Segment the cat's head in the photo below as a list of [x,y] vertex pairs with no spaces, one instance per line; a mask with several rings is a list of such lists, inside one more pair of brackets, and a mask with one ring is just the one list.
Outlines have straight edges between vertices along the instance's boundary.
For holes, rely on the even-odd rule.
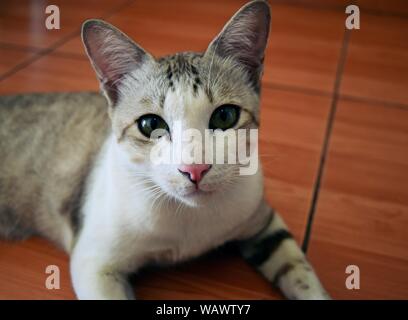
[[[160,58],[155,58],[117,29],[109,24],[100,20],[88,20],[83,25],[82,36],[86,51],[95,70],[103,91],[109,103],[109,113],[117,143],[131,163],[130,170],[142,177],[167,194],[192,206],[200,205],[210,200],[212,194],[239,182],[239,178],[241,164],[206,164],[203,157],[201,162],[186,164],[183,159],[177,163],[157,164],[152,162],[151,153],[159,147],[174,149],[177,141],[181,141],[180,135],[186,129],[195,128],[204,137],[208,129],[222,129],[209,133],[212,138],[220,131],[236,132],[240,128],[257,128],[259,115],[259,97],[264,55],[269,31],[270,13],[268,4],[263,1],[254,1],[241,8],[230,20],[210,44],[204,53],[181,53]],[[155,138],[149,137],[154,129],[162,129],[162,134]],[[244,138],[249,142],[249,134]]]

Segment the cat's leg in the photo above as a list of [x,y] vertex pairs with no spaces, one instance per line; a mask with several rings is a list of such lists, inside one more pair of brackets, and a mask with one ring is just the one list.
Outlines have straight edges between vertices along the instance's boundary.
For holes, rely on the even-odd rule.
[[243,257],[271,282],[271,283],[280,288],[284,295],[290,299],[331,299],[322,286],[312,267],[307,261],[304,254],[295,241],[280,216],[264,202],[258,209],[262,215],[269,215],[269,223],[253,237],[240,243],[240,246]]
[[[133,292],[127,278],[128,273],[118,266],[118,261],[124,261],[124,257],[116,255],[121,251],[109,250],[111,242],[104,245],[103,240],[98,239],[97,243],[95,238],[81,236],[72,253],[70,266],[72,282],[78,299],[107,300],[114,300],[135,299]],[[131,264],[136,268],[137,263],[134,257]]]

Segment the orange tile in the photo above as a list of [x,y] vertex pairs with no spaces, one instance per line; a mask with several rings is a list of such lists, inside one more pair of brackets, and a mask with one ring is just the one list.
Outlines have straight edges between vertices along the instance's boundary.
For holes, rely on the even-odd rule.
[[[126,0],[89,0],[85,1],[79,0],[71,0],[37,1],[21,0],[17,1],[7,0],[2,0],[0,4],[0,42],[9,43],[40,48],[45,48],[51,46],[74,31],[80,29],[80,25],[85,19],[99,17],[110,12],[126,2]],[[45,9],[50,4],[57,5],[60,10],[60,30],[48,30],[45,26],[45,20],[47,16]]]
[[408,16],[408,4],[406,0],[358,0],[357,2],[361,12],[367,9],[370,10],[374,10],[380,13],[390,14],[403,15]]
[[[38,238],[34,238],[30,240],[18,243],[13,243],[0,241],[0,299],[73,299],[75,296],[70,282],[68,257],[62,252],[46,241]],[[51,275],[46,273],[46,268],[50,265],[58,266],[60,273],[60,289],[47,289],[45,284],[47,278]]]
[[402,104],[406,104],[408,100],[408,92],[406,89],[408,86],[408,37],[407,33],[408,25],[408,19],[386,16],[377,16],[366,14],[361,16],[361,29],[351,31],[351,36],[343,78],[341,86],[341,94],[353,96],[361,98],[368,98],[383,101]]
[[81,91],[98,90],[98,84],[93,70],[88,60],[71,59],[58,56],[48,55],[42,57],[25,68],[8,77],[1,82],[0,90],[0,94],[8,94],[34,92],[69,91]]
[[351,4],[358,5],[362,14],[368,13],[385,14],[399,15],[401,16],[408,15],[408,4],[406,0],[339,0],[270,0],[271,3],[282,3],[294,5],[299,5],[311,7],[323,8],[342,9],[344,13],[346,7]]
[[[341,245],[340,241],[337,243],[322,241],[316,241],[311,249],[311,260],[322,282],[326,287],[331,296],[336,299],[358,300],[377,299],[401,299],[405,300],[408,298],[406,273],[408,269],[408,264],[406,260],[393,256],[386,256],[348,246]],[[360,272],[360,290],[352,290],[346,289],[346,279],[350,274],[345,272],[348,265],[358,265]],[[376,241],[372,246],[378,245]]]
[[12,69],[21,63],[31,58],[35,53],[29,51],[11,48],[9,47],[0,47],[0,77],[5,73]]
[[[408,299],[408,236],[406,231],[408,227],[408,192],[406,185],[408,178],[408,109],[398,108],[341,100],[339,106],[330,147],[330,151],[326,167],[313,226],[310,248],[310,256],[312,261],[335,298],[391,298]],[[354,264],[361,268],[361,288],[358,292],[345,289],[345,267]]]
[[332,92],[340,49],[342,41],[344,25],[344,15],[342,11],[303,7],[280,5],[272,5],[272,28],[266,57],[265,82],[283,84],[328,92]]

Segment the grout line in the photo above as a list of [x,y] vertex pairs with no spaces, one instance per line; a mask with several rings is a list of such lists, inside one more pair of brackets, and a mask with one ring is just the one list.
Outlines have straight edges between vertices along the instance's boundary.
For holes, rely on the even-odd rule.
[[[4,42],[0,42],[0,49],[5,49],[16,50],[24,52],[33,54],[43,52],[47,49],[46,48],[34,47],[11,43]],[[88,60],[85,54],[76,53],[72,52],[60,52],[56,51],[51,53],[53,54],[51,55],[67,58],[83,60]]]
[[79,60],[88,61],[86,54],[82,54],[69,52],[61,52],[55,51],[57,52],[52,52],[51,55],[54,56],[63,58]]
[[[80,28],[78,28],[68,34],[68,35],[57,41],[51,46],[47,48],[34,53],[32,57],[20,63],[6,72],[0,76],[0,82],[19,71],[36,61],[48,54],[49,54],[56,50],[56,49],[75,37],[80,33]],[[128,6],[136,0],[129,0],[111,9],[101,16],[102,19],[106,19],[110,17],[119,11]]]
[[336,78],[334,86],[332,101],[328,117],[323,146],[321,151],[319,167],[314,187],[312,200],[308,215],[308,219],[303,242],[302,249],[306,255],[309,244],[312,230],[313,223],[320,191],[321,184],[323,176],[329,148],[337,107],[341,82],[347,56],[348,45],[350,40],[351,31],[345,28],[342,46],[340,52],[336,74]]
[[5,42],[0,42],[0,48],[3,49],[9,49],[22,51],[30,53],[37,52],[44,50],[44,48],[28,46],[17,44]]
[[7,78],[13,74],[26,67],[32,63],[36,61],[43,56],[47,54],[47,51],[43,50],[45,51],[40,51],[36,53],[30,58],[18,64],[9,70],[4,73],[0,76],[0,82]]

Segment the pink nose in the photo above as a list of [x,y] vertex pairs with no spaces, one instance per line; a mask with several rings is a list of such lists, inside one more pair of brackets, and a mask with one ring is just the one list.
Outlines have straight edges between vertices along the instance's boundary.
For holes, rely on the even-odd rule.
[[192,182],[198,185],[198,184],[206,173],[210,170],[211,166],[212,165],[204,164],[193,164],[189,165],[181,165],[177,168],[182,174],[187,176],[188,179]]

